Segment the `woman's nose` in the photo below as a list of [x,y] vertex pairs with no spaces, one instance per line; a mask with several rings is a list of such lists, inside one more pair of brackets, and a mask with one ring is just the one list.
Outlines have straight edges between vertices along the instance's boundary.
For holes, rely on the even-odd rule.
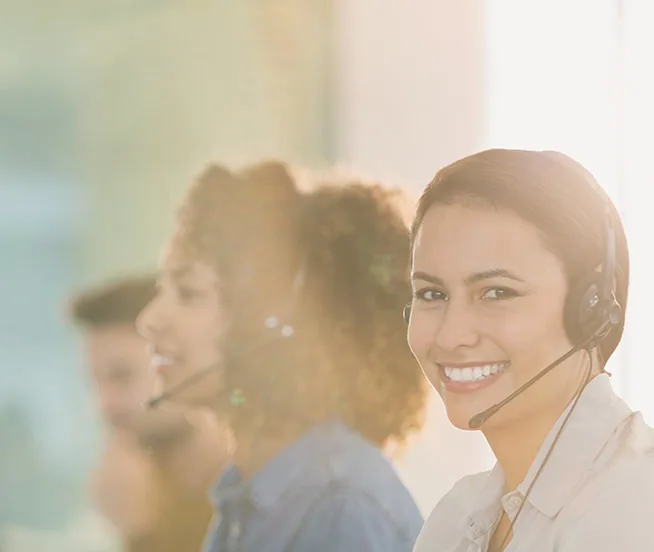
[[471,347],[476,345],[479,340],[479,333],[477,329],[476,318],[473,307],[462,302],[457,302],[449,301],[445,309],[436,330],[435,340],[438,347],[443,350],[450,351],[465,347]]
[[157,296],[142,310],[137,319],[136,324],[137,331],[143,338],[150,339],[160,333],[163,325],[163,314],[161,306],[161,298]]

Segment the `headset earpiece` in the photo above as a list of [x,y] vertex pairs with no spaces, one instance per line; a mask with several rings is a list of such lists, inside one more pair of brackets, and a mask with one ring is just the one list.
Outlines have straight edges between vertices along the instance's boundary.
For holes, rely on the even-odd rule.
[[403,318],[405,323],[408,325],[410,320],[412,304],[411,303],[407,303],[404,307],[402,313]]
[[605,250],[600,270],[592,273],[587,277],[580,280],[569,292],[565,307],[564,321],[567,334],[573,344],[577,345],[590,341],[592,346],[597,346],[613,327],[619,325],[622,320],[622,310],[615,296],[614,289],[614,281],[616,270],[616,249],[615,236],[609,211],[607,205],[607,215],[605,237]]
[[587,341],[596,333],[603,324],[601,309],[600,289],[602,278],[602,273],[594,273],[580,280],[569,292],[565,307],[565,328],[572,345],[578,345]]

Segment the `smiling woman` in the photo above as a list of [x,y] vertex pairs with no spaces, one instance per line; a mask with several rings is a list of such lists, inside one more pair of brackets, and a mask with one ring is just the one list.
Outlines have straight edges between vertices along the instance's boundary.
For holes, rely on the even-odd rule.
[[[428,269],[414,272],[415,298],[410,338],[411,345],[432,384],[441,392],[451,421],[458,427],[467,429],[469,418],[500,401],[572,346],[561,322],[567,284],[563,266],[554,254],[542,246],[542,238],[537,228],[528,224],[513,212],[471,204],[469,200],[462,205],[435,205],[427,213],[416,236],[414,266]],[[526,405],[533,409],[535,400],[545,405],[561,401],[555,408],[562,410],[572,393],[562,396],[559,383],[573,389],[578,383],[570,371],[562,370],[550,376],[560,378],[547,392],[544,386],[526,393],[489,422],[489,427],[522,417]],[[482,393],[466,394],[481,388],[488,388]],[[435,324],[440,329],[433,333]]]
[[[513,550],[591,551],[609,548],[617,550],[651,549],[654,545],[648,523],[648,506],[654,498],[653,432],[614,393],[602,368],[621,340],[629,277],[628,249],[621,221],[611,201],[585,169],[568,157],[555,152],[488,150],[461,160],[441,170],[421,196],[412,231],[412,279],[414,291],[407,340],[428,379],[441,396],[452,424],[462,429],[480,427],[498,461],[493,471],[464,478],[441,500],[424,527],[415,549],[502,551],[510,541]],[[637,445],[629,438],[635,431],[644,439]]]

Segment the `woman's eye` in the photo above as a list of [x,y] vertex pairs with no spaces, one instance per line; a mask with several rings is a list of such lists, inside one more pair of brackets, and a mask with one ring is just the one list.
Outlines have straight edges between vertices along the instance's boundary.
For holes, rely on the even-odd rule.
[[432,289],[424,289],[420,290],[417,290],[414,294],[415,299],[420,301],[429,302],[439,301],[443,301],[447,300],[446,294],[438,290]]
[[496,287],[485,290],[482,297],[485,299],[496,300],[516,298],[518,294],[515,290],[508,288],[500,287]]

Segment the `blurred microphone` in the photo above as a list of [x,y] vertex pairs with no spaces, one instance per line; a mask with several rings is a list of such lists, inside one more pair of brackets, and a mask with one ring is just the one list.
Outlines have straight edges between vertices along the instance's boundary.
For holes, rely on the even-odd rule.
[[[151,409],[157,407],[161,402],[169,400],[177,395],[201,381],[214,370],[219,371],[222,366],[222,362],[218,362],[204,368],[196,371],[164,392],[152,398],[146,402],[146,408]],[[278,317],[272,316],[265,320],[265,327],[269,330],[275,330],[275,335],[261,341],[231,357],[233,358],[241,358],[263,349],[272,344],[289,338],[294,335],[294,328],[288,324],[282,324]]]
[[150,399],[146,403],[146,408],[151,409],[156,408],[162,402],[170,399],[202,380],[211,372],[219,368],[219,364],[216,363],[195,372],[175,385],[170,389]]

